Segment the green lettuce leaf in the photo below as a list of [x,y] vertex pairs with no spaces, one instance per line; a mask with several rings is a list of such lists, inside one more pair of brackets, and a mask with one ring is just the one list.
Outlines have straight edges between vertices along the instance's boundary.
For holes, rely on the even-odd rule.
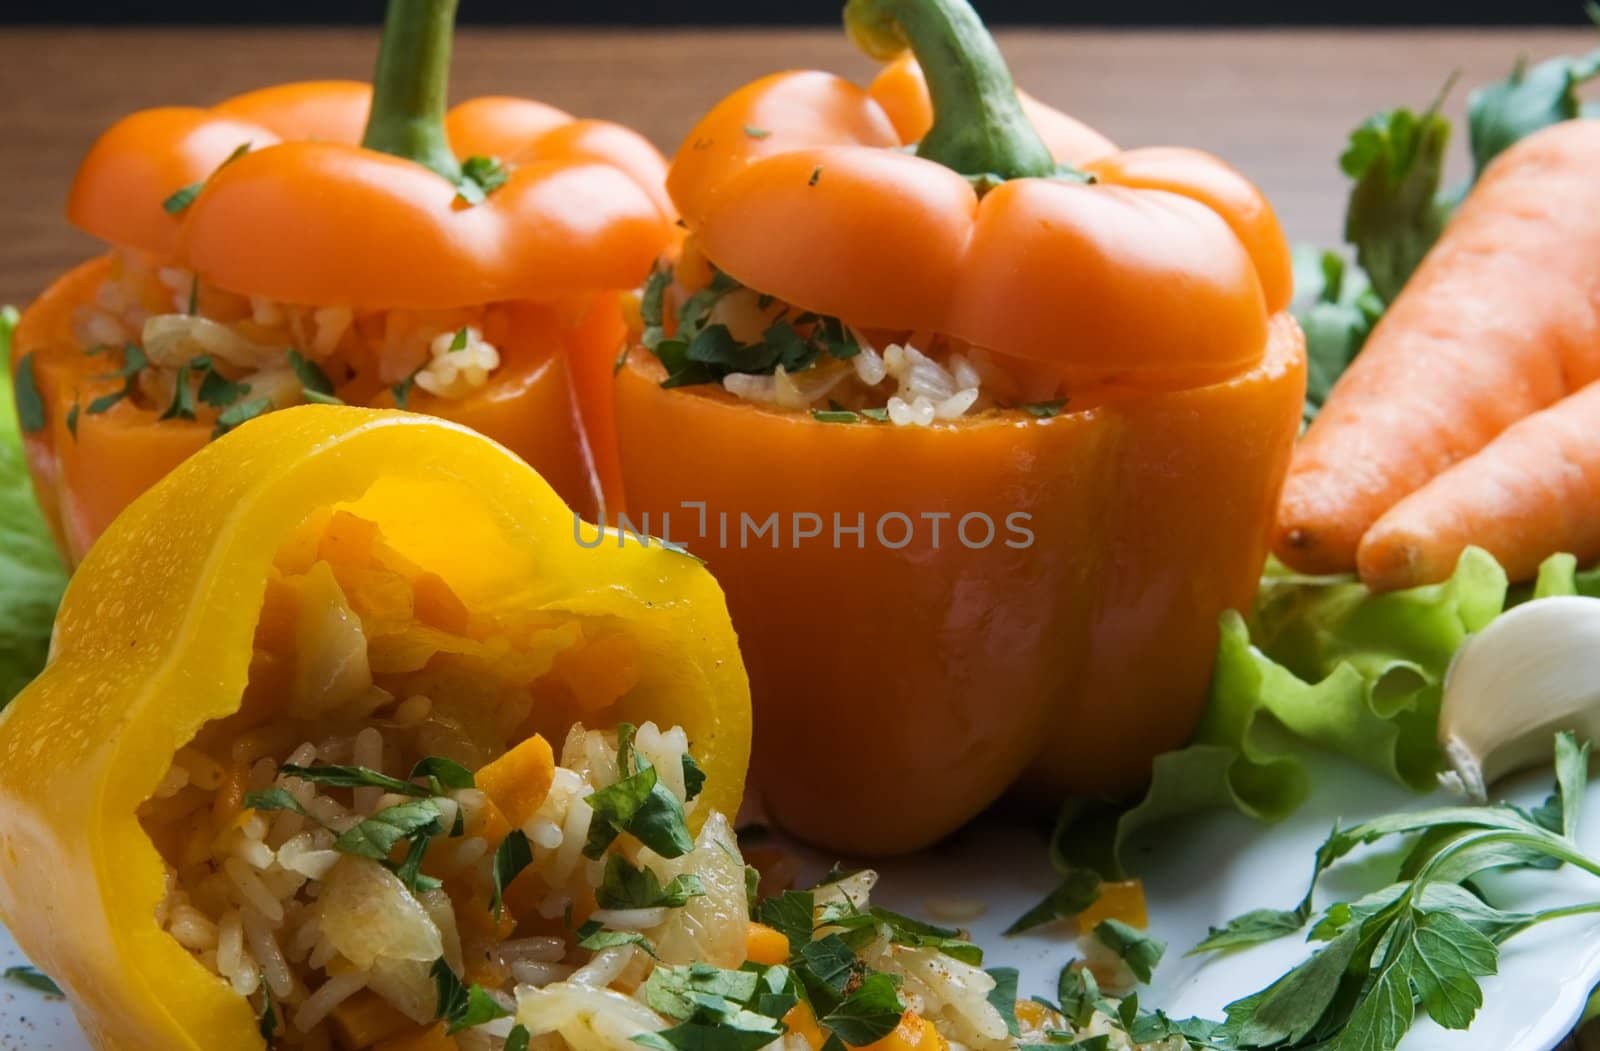
[[[0,370],[0,708],[11,700],[43,668],[55,613],[67,576],[35,499],[22,450],[20,429],[15,410],[9,365]],[[0,362],[9,362],[11,336],[17,322],[17,312],[9,306],[0,311]]]
[[[1234,612],[1225,613],[1206,715],[1190,747],[1157,757],[1147,796],[1123,815],[1115,830],[1116,850],[1143,830],[1167,818],[1207,808],[1231,807],[1260,820],[1279,820],[1300,805],[1310,788],[1304,757],[1316,747],[1343,755],[1412,790],[1429,791],[1443,765],[1435,737],[1444,674],[1455,651],[1503,610],[1509,593],[1505,572],[1487,552],[1471,548],[1463,554],[1452,577],[1443,583],[1375,596],[1354,579],[1301,577],[1275,566],[1270,568],[1249,621]],[[1578,586],[1575,573],[1550,568],[1548,587]],[[1585,586],[1600,587],[1600,575],[1589,575]]]

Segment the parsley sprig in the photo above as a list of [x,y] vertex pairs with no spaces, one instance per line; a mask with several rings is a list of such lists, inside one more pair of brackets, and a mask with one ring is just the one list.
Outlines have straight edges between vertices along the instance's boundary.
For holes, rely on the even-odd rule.
[[[677,310],[675,329],[670,336],[666,334],[665,292],[673,280],[673,267],[662,263],[650,274],[641,297],[642,343],[666,368],[668,375],[661,385],[668,388],[717,382],[733,373],[772,375],[781,365],[788,374],[807,368],[824,355],[844,361],[859,355],[860,345],[847,326],[837,318],[804,311],[788,317],[787,307],[778,313],[755,343],[740,343],[726,325],[711,321],[714,308],[727,296],[746,287],[723,271],[714,271],[710,284],[687,297]],[[763,296],[760,305],[765,309],[773,300]]]
[[[1414,1023],[1420,1005],[1440,1027],[1466,1030],[1484,1001],[1480,980],[1496,972],[1501,945],[1513,936],[1549,920],[1600,912],[1600,901],[1525,913],[1502,909],[1485,900],[1473,881],[1490,870],[1570,865],[1600,877],[1600,860],[1585,856],[1573,839],[1587,777],[1589,746],[1564,733],[1555,740],[1556,792],[1545,805],[1530,811],[1504,803],[1486,807],[1450,806],[1380,818],[1333,831],[1317,852],[1311,880],[1303,899],[1289,910],[1256,909],[1212,931],[1194,952],[1217,952],[1268,941],[1309,927],[1308,940],[1322,945],[1307,959],[1267,987],[1226,1006],[1224,1021],[1178,1020],[1128,1009],[1128,1000],[1109,1006],[1131,1037],[1140,1042],[1182,1035],[1194,1046],[1225,1051],[1280,1051],[1313,1047],[1330,1051],[1393,1051]],[[1324,873],[1358,847],[1403,837],[1408,845],[1396,882],[1355,901],[1335,903],[1313,920],[1313,895]],[[1061,1009],[1068,1019],[1100,1002],[1086,973],[1070,979],[1064,974]]]

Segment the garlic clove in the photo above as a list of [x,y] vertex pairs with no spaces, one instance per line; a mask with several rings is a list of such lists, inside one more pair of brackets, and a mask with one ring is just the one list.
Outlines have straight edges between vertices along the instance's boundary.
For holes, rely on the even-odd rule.
[[1600,740],[1600,598],[1563,596],[1535,600],[1509,610],[1467,641],[1455,656],[1445,678],[1438,736],[1451,770],[1441,776],[1441,784],[1481,802],[1487,800],[1487,787],[1501,776],[1548,762],[1553,735],[1564,730],[1575,732],[1580,740]]

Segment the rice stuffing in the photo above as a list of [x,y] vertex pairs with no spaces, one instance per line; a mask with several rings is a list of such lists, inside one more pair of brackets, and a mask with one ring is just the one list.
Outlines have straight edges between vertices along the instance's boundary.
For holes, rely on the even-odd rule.
[[256,296],[240,296],[206,283],[192,271],[165,265],[128,248],[111,254],[109,273],[90,302],[77,307],[72,316],[73,339],[84,353],[107,359],[107,370],[79,394],[80,411],[94,415],[126,402],[165,418],[206,419],[222,430],[262,412],[312,401],[337,401],[339,392],[350,391],[365,399],[391,388],[402,405],[413,388],[447,401],[465,398],[486,387],[502,364],[500,346],[510,330],[509,306],[498,304],[449,310],[372,310],[282,303]]
[[887,1051],[1000,1051],[1074,1030],[1059,1011],[1020,1004],[1014,1018],[995,1003],[996,980],[963,936],[870,906],[874,873],[835,874],[809,891],[788,890],[762,900],[727,815],[700,811],[703,776],[684,729],[647,722],[594,728],[573,715],[609,710],[637,683],[637,653],[613,626],[539,612],[471,613],[445,583],[390,548],[376,525],[344,510],[315,515],[278,556],[262,609],[248,684],[238,713],[210,723],[175,755],[139,816],[168,867],[168,892],[156,917],[169,936],[256,1012],[271,1047],[333,1051],[628,1051],[706,1046],[819,1051],[833,1039]]

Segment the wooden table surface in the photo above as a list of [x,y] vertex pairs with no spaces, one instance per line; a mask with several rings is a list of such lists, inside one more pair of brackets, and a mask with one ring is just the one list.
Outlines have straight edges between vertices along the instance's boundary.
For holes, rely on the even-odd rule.
[[[1020,83],[1043,99],[1086,119],[1123,144],[1186,143],[1217,152],[1259,182],[1276,204],[1291,238],[1334,242],[1339,236],[1345,186],[1335,162],[1350,129],[1377,109],[1400,104],[1426,106],[1453,70],[1467,87],[1503,77],[1519,54],[1539,58],[1591,48],[1593,32],[1573,30],[1328,31],[1004,31],[1000,38]],[[0,302],[25,302],[53,275],[95,250],[90,239],[69,227],[62,214],[67,186],[81,156],[97,134],[119,115],[149,105],[206,103],[242,90],[288,80],[369,75],[376,35],[349,30],[112,30],[84,28],[0,32]],[[761,74],[783,68],[822,68],[863,79],[872,68],[838,32],[753,30],[646,32],[496,29],[463,31],[456,50],[455,98],[490,92],[533,96],[580,114],[629,122],[669,152],[704,110],[725,92]],[[1466,91],[1459,87],[1446,103],[1453,116],[1462,113]],[[1464,146],[1457,142],[1451,158],[1460,171]]]

